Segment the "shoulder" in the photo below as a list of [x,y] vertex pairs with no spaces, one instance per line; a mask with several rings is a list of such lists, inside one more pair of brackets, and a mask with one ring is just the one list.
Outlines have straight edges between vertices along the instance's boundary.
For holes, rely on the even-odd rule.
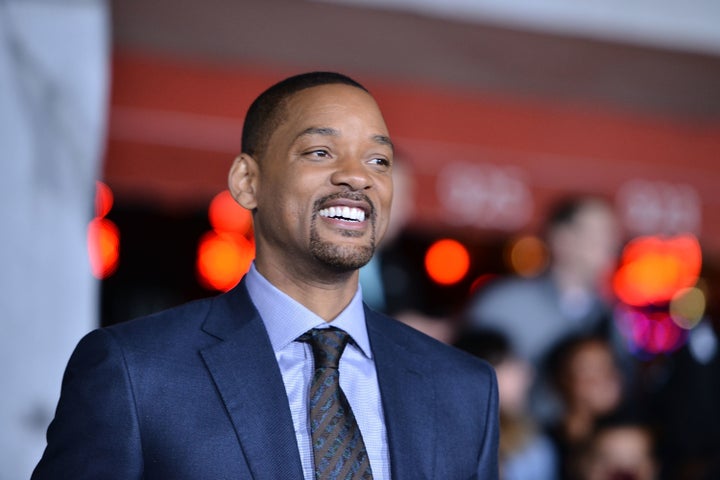
[[168,342],[174,341],[178,335],[187,335],[190,331],[199,330],[206,318],[216,298],[206,298],[187,303],[168,309],[102,329],[110,336],[116,338],[122,342],[132,339],[135,342],[153,342],[158,340],[158,334]]
[[398,347],[397,354],[401,354],[400,348],[406,351],[425,370],[437,373],[452,372],[451,377],[470,375],[478,377],[482,383],[495,383],[495,376],[494,369],[486,361],[437,340],[403,323],[398,320],[376,312],[372,311],[367,316],[368,328],[376,331],[376,335],[381,335],[387,340],[394,343]]
[[224,294],[188,302],[178,306],[135,319],[95,330],[82,341],[81,345],[103,342],[109,342],[126,351],[147,352],[171,355],[189,351],[193,351],[216,342],[218,337],[222,337],[242,327],[245,322],[254,317],[257,313],[243,288],[239,287]]

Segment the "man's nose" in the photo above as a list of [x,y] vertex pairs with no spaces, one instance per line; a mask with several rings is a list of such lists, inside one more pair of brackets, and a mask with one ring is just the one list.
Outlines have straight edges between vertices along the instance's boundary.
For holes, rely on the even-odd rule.
[[345,185],[349,187],[353,190],[362,190],[371,188],[372,184],[372,180],[369,167],[363,160],[354,156],[348,156],[341,159],[337,162],[337,167],[331,177],[332,183],[336,185]]

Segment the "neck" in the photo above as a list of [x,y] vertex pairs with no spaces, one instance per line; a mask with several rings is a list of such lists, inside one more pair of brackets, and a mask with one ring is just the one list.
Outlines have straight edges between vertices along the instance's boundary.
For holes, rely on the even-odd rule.
[[300,270],[297,265],[288,266],[276,264],[270,261],[266,262],[256,257],[255,263],[257,270],[271,283],[277,288],[285,293],[328,322],[333,320],[347,307],[357,291],[358,285],[358,271],[340,272],[329,271],[318,267],[314,271]]

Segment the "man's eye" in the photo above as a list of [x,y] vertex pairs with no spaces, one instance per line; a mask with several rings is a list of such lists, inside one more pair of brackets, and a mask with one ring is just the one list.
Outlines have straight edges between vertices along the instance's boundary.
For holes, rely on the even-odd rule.
[[326,150],[319,149],[321,150],[313,150],[306,153],[306,155],[307,155],[319,158],[326,158],[330,156],[329,152]]
[[390,162],[388,159],[380,157],[376,157],[378,158],[373,158],[371,161],[372,164],[384,167],[386,167],[390,166]]

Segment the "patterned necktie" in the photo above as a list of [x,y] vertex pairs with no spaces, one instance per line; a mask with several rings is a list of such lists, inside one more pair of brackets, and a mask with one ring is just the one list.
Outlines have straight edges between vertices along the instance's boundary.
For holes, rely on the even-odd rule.
[[338,364],[350,336],[345,332],[333,327],[322,329],[313,329],[301,336],[298,340],[311,344],[315,363],[315,370],[310,390],[310,420],[316,480],[354,480],[359,479],[372,480],[372,473],[366,449],[357,423],[346,397],[340,387]]

